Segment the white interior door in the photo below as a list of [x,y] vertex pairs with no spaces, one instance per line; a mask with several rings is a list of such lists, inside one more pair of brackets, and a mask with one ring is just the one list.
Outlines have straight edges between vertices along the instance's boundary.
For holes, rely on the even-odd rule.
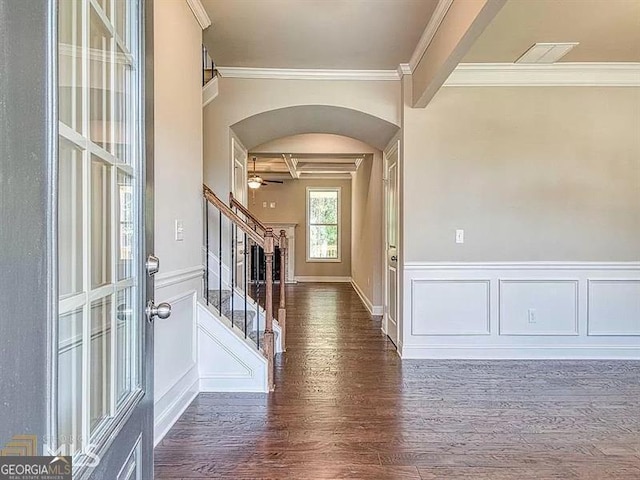
[[391,341],[397,346],[399,333],[398,322],[398,280],[399,212],[398,192],[399,188],[398,165],[399,141],[395,141],[388,150],[384,152],[385,177],[385,250],[386,254],[385,265],[385,297],[384,320],[387,334]]
[[[235,199],[239,201],[242,205],[247,206],[248,199],[247,174],[247,170],[248,152],[236,137],[232,137],[232,193]],[[234,240],[236,244],[235,266],[236,272],[234,279],[234,283],[242,289],[245,284],[245,259],[244,250],[245,246],[243,236],[238,232],[234,231]]]

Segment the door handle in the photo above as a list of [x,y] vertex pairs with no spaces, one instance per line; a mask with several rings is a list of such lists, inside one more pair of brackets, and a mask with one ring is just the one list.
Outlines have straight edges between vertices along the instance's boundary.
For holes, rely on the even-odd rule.
[[396,255],[392,255],[391,257],[391,261],[396,262],[397,262],[397,258],[398,259]]
[[148,322],[153,322],[154,318],[157,317],[161,319],[166,319],[170,317],[172,308],[170,304],[165,302],[155,305],[151,299],[147,305],[145,311],[147,318]]

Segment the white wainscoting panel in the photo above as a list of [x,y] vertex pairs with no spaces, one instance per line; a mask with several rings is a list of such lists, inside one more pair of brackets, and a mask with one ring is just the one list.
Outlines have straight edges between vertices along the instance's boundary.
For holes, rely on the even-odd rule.
[[414,320],[411,330],[412,336],[451,335],[490,335],[490,282],[486,280],[469,280],[461,279],[439,280],[419,280],[415,279],[411,282],[412,298],[412,316]]
[[588,335],[592,336],[601,335],[640,336],[640,280],[626,279],[615,279],[599,280],[591,279],[588,286]]
[[579,309],[578,280],[499,280],[499,335],[578,335],[578,313]]
[[554,359],[640,359],[640,262],[488,262],[484,263],[408,263],[404,265],[404,289],[402,295],[403,324],[399,352],[403,358]]
[[195,290],[188,285],[195,282],[191,279],[180,284],[172,283],[165,290],[172,289],[191,288],[184,292],[168,298],[161,294],[156,295],[156,301],[168,301],[172,306],[172,315],[167,319],[156,319],[154,325],[154,401],[155,417],[154,439],[155,445],[159,442],[199,392],[196,347],[195,309],[197,295]]
[[196,365],[196,341],[195,320],[196,291],[192,290],[175,297],[164,300],[171,304],[172,310],[171,316],[167,319],[155,319],[154,324],[154,376],[155,380],[154,387],[155,398],[161,398],[180,381],[186,372]]

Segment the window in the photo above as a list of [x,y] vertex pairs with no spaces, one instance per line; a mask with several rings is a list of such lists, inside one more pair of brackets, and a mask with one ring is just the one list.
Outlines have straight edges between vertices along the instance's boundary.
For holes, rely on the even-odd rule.
[[341,192],[340,188],[309,188],[307,190],[307,262],[340,262],[340,196]]

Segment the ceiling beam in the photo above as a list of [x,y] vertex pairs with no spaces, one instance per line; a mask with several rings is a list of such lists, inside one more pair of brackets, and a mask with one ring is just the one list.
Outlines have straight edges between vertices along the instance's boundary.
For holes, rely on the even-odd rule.
[[299,172],[337,172],[352,172],[357,170],[357,165],[354,163],[317,163],[302,163],[298,165],[297,170]]
[[[453,0],[448,7],[435,32],[432,36],[422,55],[412,70],[412,107],[417,108],[425,107],[444,83],[480,35],[493,19],[504,5],[507,0]],[[416,61],[417,56],[411,60]]]
[[282,154],[282,156],[291,176],[294,180],[299,178],[299,174],[296,167],[297,167],[297,161],[291,158],[291,155]]

